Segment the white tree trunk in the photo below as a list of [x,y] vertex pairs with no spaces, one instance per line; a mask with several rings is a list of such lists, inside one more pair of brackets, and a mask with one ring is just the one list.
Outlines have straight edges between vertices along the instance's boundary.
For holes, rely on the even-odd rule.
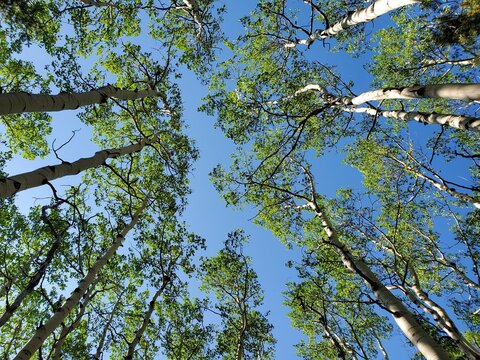
[[104,346],[108,331],[109,331],[118,307],[121,302],[121,300],[125,291],[122,291],[118,296],[117,300],[114,305],[111,311],[108,319],[107,322],[103,328],[102,333],[99,340],[95,354],[92,359],[99,360],[100,360],[102,356]]
[[392,99],[411,99],[434,98],[439,98],[460,100],[469,101],[476,101],[480,100],[480,83],[475,83],[471,84],[442,84],[407,87],[388,88],[370,91],[364,93],[356,97],[352,98],[345,97],[340,99],[345,105],[359,105],[370,101]]
[[365,262],[352,254],[345,244],[341,243],[336,232],[325,213],[314,203],[309,203],[310,207],[314,210],[316,215],[320,220],[328,239],[322,240],[327,244],[333,246],[340,255],[344,264],[348,269],[362,277],[372,290],[373,293],[382,306],[390,313],[400,329],[411,342],[423,355],[428,360],[442,360],[451,359],[450,357],[436,341],[422,328],[413,315],[403,304],[397,297],[392,294],[371,270]]
[[197,35],[199,36],[202,34],[203,30],[203,20],[201,14],[200,9],[196,0],[183,0],[183,1],[185,5],[189,10],[189,11],[198,27],[198,31]]
[[58,95],[38,94],[32,94],[25,92],[0,94],[0,115],[4,115],[29,112],[48,112],[77,109],[82,106],[104,103],[110,98],[114,98],[120,100],[133,100],[159,96],[158,92],[154,89],[130,91],[132,90],[123,90],[112,85],[108,85],[91,91],[78,93],[59,93]]
[[77,315],[73,321],[69,326],[64,326],[61,332],[57,341],[54,345],[53,352],[53,360],[62,360],[63,356],[63,346],[69,334],[73,332],[80,324],[85,312],[87,306],[95,295],[93,291],[96,283],[94,282],[85,295],[83,302],[79,306],[80,309]]
[[145,198],[140,206],[135,212],[130,223],[125,226],[110,247],[92,266],[85,277],[78,283],[78,287],[71,293],[69,297],[58,311],[43,325],[38,328],[33,336],[24,347],[13,360],[27,360],[31,358],[44,342],[69,315],[78,304],[80,300],[84,295],[89,287],[94,281],[100,271],[116,252],[123,242],[126,236],[138,221],[142,212],[147,208],[148,198]]
[[445,64],[463,66],[474,65],[475,63],[476,58],[474,57],[472,58],[456,60],[440,59],[436,60],[432,59],[423,60],[421,63],[422,65],[427,66],[440,65]]
[[71,163],[65,162],[61,164],[43,167],[30,172],[24,173],[3,179],[0,179],[0,198],[4,198],[15,194],[21,191],[43,185],[52,180],[66,176],[75,175],[85,170],[98,167],[104,164],[107,159],[116,158],[120,156],[141,151],[145,146],[155,142],[157,139],[157,135],[150,138],[144,138],[138,143],[120,148],[107,149],[96,152],[94,156],[87,158],[82,158]]
[[454,189],[441,182],[434,179],[426,175],[410,166],[405,162],[392,156],[388,157],[402,166],[408,171],[410,171],[418,177],[425,180],[431,184],[436,188],[445,192],[458,199],[472,204],[475,208],[480,209],[480,201],[479,201],[473,197],[466,194],[461,193]]
[[411,288],[415,294],[422,302],[422,306],[426,312],[432,314],[433,318],[442,329],[457,345],[460,350],[471,359],[480,359],[480,351],[467,341],[463,335],[458,329],[455,324],[444,309],[437,303],[428,297],[428,294],[426,293],[420,288],[417,277],[415,272],[414,276],[415,280],[415,284],[411,286]]
[[417,3],[420,1],[418,0],[378,0],[369,6],[363,9],[355,11],[349,14],[340,21],[327,29],[320,32],[320,38],[325,38],[334,36],[352,26],[362,23],[369,22],[391,11],[401,7]]
[[345,30],[351,27],[361,23],[369,22],[391,11],[404,6],[414,4],[420,2],[419,0],[378,0],[371,5],[363,9],[351,12],[340,21],[327,29],[317,30],[306,39],[294,41],[283,45],[287,48],[295,47],[297,44],[309,46],[316,40],[332,37]]
[[374,116],[379,115],[388,118],[392,118],[407,121],[415,121],[427,124],[447,125],[448,126],[459,129],[467,129],[475,131],[480,131],[480,118],[449,114],[426,113],[418,112],[411,112],[392,110],[388,111],[384,110],[378,110],[371,108],[340,107],[340,109],[347,112],[364,113]]

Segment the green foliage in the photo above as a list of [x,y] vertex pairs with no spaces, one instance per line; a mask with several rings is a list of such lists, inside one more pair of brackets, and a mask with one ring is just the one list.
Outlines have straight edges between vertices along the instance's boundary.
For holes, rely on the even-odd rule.
[[256,273],[251,267],[251,258],[243,254],[243,248],[248,239],[240,229],[229,234],[223,248],[215,257],[204,259],[201,264],[199,273],[202,281],[201,290],[214,293],[216,300],[215,307],[222,319],[222,325],[218,335],[216,351],[222,359],[254,359],[258,358],[269,359],[273,357],[273,346],[275,342],[271,334],[272,326],[264,315],[256,309],[263,304],[263,295]]
[[478,45],[478,37],[480,34],[480,5],[476,2],[472,0],[463,0],[460,4],[458,12],[450,8],[437,19],[436,29],[433,32],[434,36],[433,38],[436,43],[440,45],[444,45],[459,44],[466,47],[466,48],[473,49]]
[[[295,264],[299,281],[290,283],[285,294],[293,325],[307,335],[296,348],[303,359],[370,358],[378,356],[393,333],[393,325],[365,275],[346,260],[359,259],[415,314],[430,336],[456,358],[463,358],[457,343],[448,337],[432,302],[437,300],[464,330],[466,341],[478,345],[479,274],[478,267],[480,224],[479,210],[470,210],[468,202],[452,193],[460,191],[474,199],[479,195],[478,134],[444,128],[439,131],[410,126],[397,120],[355,114],[353,83],[344,77],[340,64],[330,64],[320,45],[356,55],[374,56],[365,66],[373,77],[372,89],[427,84],[473,82],[477,80],[479,8],[476,1],[426,2],[391,13],[392,24],[377,31],[371,23],[351,27],[328,40],[317,39],[306,47],[300,41],[342,19],[348,12],[368,5],[362,1],[259,1],[252,13],[241,20],[245,30],[236,40],[225,37],[220,27],[225,8],[213,0],[181,1],[82,1],[17,0],[0,3],[0,90],[4,93],[84,92],[110,84],[126,90],[156,90],[157,96],[131,101],[108,99],[80,110],[79,119],[92,130],[92,141],[101,148],[123,147],[147,138],[156,140],[137,153],[112,159],[83,175],[81,186],[55,192],[51,202],[22,215],[12,199],[0,202],[0,316],[3,322],[0,337],[1,358],[18,352],[62,305],[72,289],[113,244],[146,197],[147,206],[119,249],[101,269],[82,297],[42,345],[38,357],[83,359],[107,357],[122,358],[132,349],[134,358],[153,359],[161,352],[169,359],[269,359],[274,356],[272,327],[263,311],[263,294],[250,257],[242,252],[248,241],[241,229],[231,233],[217,256],[196,261],[197,252],[205,248],[205,240],[192,233],[179,220],[187,203],[190,171],[199,154],[184,129],[180,91],[176,82],[183,66],[195,71],[202,81],[209,82],[210,91],[201,110],[218,117],[216,125],[239,146],[230,168],[216,166],[210,177],[229,205],[255,207],[259,212],[253,221],[267,228],[284,243],[303,252],[302,260]],[[2,116],[2,142],[8,149],[1,162],[15,153],[29,159],[47,155],[51,121],[49,114],[32,113]],[[337,152],[345,154],[345,162],[363,173],[363,189],[341,189],[335,198],[327,199],[319,185],[337,169],[333,166],[318,168],[318,157]],[[477,116],[477,104],[447,100],[423,99],[364,103],[368,109],[455,113]],[[187,282],[197,272],[202,290],[215,296],[213,301],[190,298]],[[50,59],[45,69],[26,56],[27,49],[32,47]],[[223,42],[232,56],[216,64],[216,46]],[[216,324],[207,324],[205,310],[221,315]]]

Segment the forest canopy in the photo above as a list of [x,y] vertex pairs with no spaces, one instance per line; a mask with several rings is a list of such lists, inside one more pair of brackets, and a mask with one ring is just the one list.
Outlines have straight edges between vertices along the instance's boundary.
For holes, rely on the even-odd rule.
[[[294,351],[300,359],[480,359],[480,72],[480,4],[474,0],[334,0],[260,0],[243,4],[210,0],[12,0],[0,2],[0,356],[4,359],[286,359],[280,349],[290,341],[285,334],[298,334]],[[248,222],[265,229],[286,247],[286,267],[276,268],[274,250],[261,252],[261,234],[240,228]],[[200,173],[196,167],[204,153],[211,164],[209,180],[216,193],[195,185]],[[275,283],[290,273],[281,293],[270,293],[272,285],[257,272],[260,258]],[[291,330],[278,331],[278,312],[288,313]],[[223,214],[238,209],[242,221],[223,224]],[[192,191],[210,197],[193,212]],[[224,204],[216,210],[214,200],[220,196]],[[205,221],[207,212],[218,219]]]

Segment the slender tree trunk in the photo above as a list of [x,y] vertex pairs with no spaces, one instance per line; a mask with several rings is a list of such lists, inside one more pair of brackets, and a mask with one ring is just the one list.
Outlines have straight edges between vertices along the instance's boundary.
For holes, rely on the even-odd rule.
[[480,359],[480,351],[467,341],[461,333],[443,308],[434,301],[429,298],[427,293],[422,290],[418,284],[414,284],[411,288],[417,298],[421,300],[422,304],[421,306],[426,312],[431,314],[440,327],[456,344],[459,349],[470,359]]
[[141,151],[145,146],[154,143],[157,139],[157,135],[150,138],[144,138],[138,143],[120,148],[107,149],[96,152],[94,156],[87,158],[82,158],[71,163],[65,162],[61,164],[43,167],[30,172],[17,175],[4,179],[0,179],[0,198],[4,198],[15,194],[21,191],[43,185],[52,180],[66,176],[75,175],[85,170],[98,167],[104,164],[107,159],[112,159],[124,155]]
[[[427,293],[423,290],[415,268],[411,264],[408,259],[405,259],[403,255],[394,247],[386,247],[395,254],[395,256],[405,264],[405,269],[410,273],[412,284],[405,284],[405,286],[400,287],[412,302],[421,308],[427,313],[430,314],[444,332],[453,340],[460,350],[471,359],[476,359],[480,358],[480,351],[468,342],[444,309],[437,303],[429,297]],[[400,278],[404,277],[403,275],[397,272],[397,274]]]
[[203,31],[203,20],[201,14],[200,9],[196,0],[183,0],[183,2],[188,9],[198,27],[198,31],[197,36],[201,35]]
[[424,174],[410,166],[403,161],[392,156],[387,157],[393,160],[406,169],[404,170],[410,171],[420,178],[428,182],[438,189],[443,191],[458,199],[472,204],[475,208],[480,209],[480,202],[475,198],[465,194],[459,192],[453,188],[449,187],[444,183],[438,181]]
[[353,98],[345,97],[338,99],[346,105],[359,105],[370,101],[392,99],[412,99],[435,98],[451,99],[469,101],[476,101],[480,100],[480,83],[474,83],[470,84],[442,84],[407,87],[388,88],[370,91],[364,93]]
[[85,277],[78,283],[78,287],[71,293],[69,297],[58,311],[43,325],[38,328],[33,336],[13,360],[27,360],[31,358],[37,350],[41,347],[44,342],[69,315],[78,304],[80,300],[90,286],[95,280],[99,272],[112,257],[116,253],[117,249],[121,246],[126,236],[139,220],[141,213],[147,208],[148,200],[146,197],[140,206],[135,212],[129,224],[126,225],[110,247],[92,266]]
[[434,319],[450,338],[454,340],[460,350],[471,359],[480,359],[480,351],[469,342],[468,342],[447,313],[440,305],[430,298],[426,292],[421,287],[417,273],[414,267],[407,262],[408,269],[412,277],[413,283],[410,287],[418,299],[424,304],[427,311],[432,314]]
[[102,331],[102,332],[94,357],[93,355],[93,359],[98,360],[100,360],[105,342],[107,334],[112,322],[117,308],[121,301],[122,295],[123,297],[124,292],[121,292],[112,310],[106,324],[105,325]]
[[96,1],[92,0],[79,0],[83,3],[90,6],[101,7],[109,6],[110,4],[103,2]]
[[163,281],[161,286],[154,295],[144,316],[142,324],[135,334],[134,339],[129,343],[127,355],[125,356],[125,360],[129,360],[133,359],[134,352],[136,347],[140,341],[148,325],[155,307],[156,302],[158,298],[163,292],[167,285],[170,279],[165,277]]
[[381,341],[378,336],[374,333],[374,336],[380,349],[382,353],[383,357],[384,360],[389,360],[389,357],[387,352]]
[[413,315],[403,304],[399,299],[392,294],[371,270],[365,262],[352,254],[345,244],[341,243],[336,232],[325,213],[314,203],[309,203],[310,207],[314,210],[316,215],[320,220],[327,237],[323,242],[329,245],[333,246],[340,255],[344,264],[348,269],[362,277],[372,290],[373,293],[382,306],[390,313],[400,329],[411,342],[423,355],[428,360],[442,360],[451,359],[450,357],[436,341],[422,328]]
[[62,360],[62,349],[68,335],[78,327],[85,313],[86,307],[90,302],[95,295],[93,292],[95,285],[94,283],[89,289],[85,295],[84,300],[80,305],[80,310],[79,312],[73,321],[70,326],[64,326],[60,334],[58,341],[54,344],[53,360]]
[[280,100],[265,102],[262,104],[269,105],[275,105],[282,101],[290,100],[301,94],[312,91],[316,91],[320,93],[324,100],[333,102],[333,106],[345,112],[366,113],[375,116],[380,116],[408,121],[417,121],[426,124],[446,125],[458,129],[468,129],[474,131],[480,131],[480,118],[459,115],[401,111],[395,110],[379,110],[372,108],[365,108],[349,107],[344,105],[359,105],[372,100],[397,99],[432,98],[440,98],[470,100],[480,100],[480,84],[450,84],[432,85],[404,88],[393,88],[383,89],[366,92],[354,98],[348,97],[336,97],[329,93],[326,88],[318,84],[309,84],[294,92],[293,95],[285,97]]
[[362,23],[369,22],[391,11],[401,7],[417,3],[420,1],[418,0],[378,0],[366,8],[354,11],[347,14],[343,19],[327,29],[317,30],[306,39],[300,40],[283,45],[287,48],[295,47],[297,44],[309,46],[317,39],[323,39],[335,36],[339,33],[351,27]]
[[50,112],[66,110],[73,110],[83,106],[104,103],[110,98],[114,98],[120,100],[133,100],[159,96],[158,92],[152,89],[130,91],[132,90],[123,90],[112,85],[108,85],[91,91],[78,93],[59,93],[58,95],[36,94],[32,94],[25,92],[0,94],[0,115],[31,112]]
[[4,314],[0,317],[0,328],[10,319],[21,304],[25,297],[32,293],[35,288],[38,284],[44,275],[48,267],[52,261],[54,256],[60,245],[61,237],[57,235],[54,242],[47,253],[44,261],[40,265],[40,266],[34,275],[30,279],[28,283],[25,287],[22,292],[17,295],[15,299],[12,304],[7,304]]
[[244,358],[244,343],[243,345],[244,339],[244,329],[242,328],[241,332],[238,337],[237,344],[235,359],[236,360],[243,360]]
[[474,65],[476,57],[471,57],[473,58],[455,60],[441,59],[437,60],[431,59],[424,60],[420,63],[425,66],[443,65],[441,64],[456,65],[461,66]]
[[346,351],[347,347],[341,340],[339,337],[332,333],[330,329],[326,324],[322,322],[324,332],[325,336],[330,342],[334,347],[336,349],[337,355],[340,359],[346,360],[347,359],[346,355]]
[[393,110],[389,111],[383,110],[378,110],[371,108],[359,108],[339,107],[344,111],[358,113],[366,113],[373,116],[379,115],[388,118],[392,118],[407,121],[415,121],[427,124],[447,125],[448,126],[459,129],[467,129],[475,131],[480,131],[480,118],[448,114],[427,113],[417,112],[410,112]]

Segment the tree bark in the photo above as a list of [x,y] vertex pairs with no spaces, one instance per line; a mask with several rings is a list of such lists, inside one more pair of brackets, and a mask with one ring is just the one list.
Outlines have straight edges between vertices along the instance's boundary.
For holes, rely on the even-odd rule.
[[52,261],[55,254],[60,245],[61,238],[58,235],[50,248],[47,254],[45,260],[41,264],[39,268],[36,272],[30,279],[28,283],[20,294],[17,295],[13,303],[7,305],[4,313],[0,319],[0,327],[7,323],[16,310],[21,304],[25,297],[29,295],[33,291],[40,281],[44,275],[48,266],[49,266]]
[[415,121],[427,124],[447,125],[448,126],[459,129],[468,129],[474,131],[480,131],[480,118],[449,114],[426,113],[418,112],[411,112],[391,110],[390,111],[382,110],[378,110],[371,108],[355,108],[341,107],[340,109],[347,112],[362,113],[366,113],[373,116],[379,115],[388,118],[392,118],[407,121]]
[[95,354],[92,359],[99,360],[100,360],[103,352],[103,349],[108,331],[114,318],[116,311],[116,310],[120,303],[124,292],[121,292],[118,297],[117,301],[115,303],[108,319],[107,322],[103,328],[99,343],[98,344]]
[[110,260],[117,250],[122,244],[126,236],[139,220],[141,213],[147,208],[148,198],[145,198],[140,206],[135,212],[129,224],[126,225],[110,247],[93,265],[84,278],[78,283],[78,287],[71,293],[69,297],[58,311],[43,325],[38,328],[33,336],[24,347],[13,360],[27,360],[31,358],[44,342],[68,316],[77,305],[97,276],[100,271],[106,263]]
[[142,324],[135,334],[134,339],[129,343],[127,355],[125,356],[125,360],[129,360],[133,359],[134,352],[137,345],[140,341],[148,325],[153,312],[155,307],[156,302],[158,298],[163,292],[169,282],[168,278],[164,278],[161,287],[157,290],[149,304],[149,306],[144,316]]
[[317,30],[310,35],[307,39],[298,40],[295,42],[288,43],[284,45],[286,48],[290,48],[294,47],[298,44],[303,45],[310,46],[315,40],[320,39],[330,38],[347,29],[358,24],[372,21],[377,18],[391,11],[404,6],[414,4],[420,2],[419,0],[378,0],[366,8],[354,11],[347,14],[343,19],[327,29]]
[[109,85],[91,91],[78,93],[59,93],[58,95],[38,94],[32,94],[25,92],[0,94],[0,115],[31,112],[50,112],[66,110],[73,110],[83,106],[104,103],[110,98],[114,98],[120,100],[133,100],[159,96],[158,92],[152,89],[142,90],[125,90]]
[[95,286],[95,282],[89,289],[85,295],[84,300],[80,305],[80,309],[77,315],[70,326],[64,326],[60,334],[58,341],[54,344],[53,355],[53,360],[61,360],[63,356],[63,351],[62,349],[68,335],[76,329],[79,325],[85,313],[86,307],[90,302],[96,293],[93,292]]
[[425,66],[444,65],[443,64],[453,65],[464,66],[472,65],[472,67],[475,63],[476,57],[471,57],[473,58],[454,60],[442,59],[436,60],[432,59],[428,59],[421,62],[422,65]]
[[415,273],[413,277],[415,278],[415,283],[411,287],[412,290],[422,303],[422,307],[426,312],[431,314],[436,322],[449,337],[454,340],[460,350],[471,359],[480,359],[480,351],[469,342],[458,329],[455,324],[443,308],[437,303],[428,297],[428,294],[424,292],[419,285],[418,280]]
[[370,101],[392,99],[412,99],[435,98],[440,98],[452,100],[476,101],[480,100],[480,83],[473,83],[471,84],[442,84],[406,87],[388,88],[369,91],[353,98],[345,97],[338,99],[346,105],[359,105]]
[[396,162],[406,169],[404,170],[410,171],[418,177],[425,180],[431,184],[436,188],[445,192],[458,199],[472,204],[475,208],[480,209],[480,201],[471,196],[459,192],[453,188],[446,185],[446,184],[436,180],[426,175],[410,166],[403,161],[392,156],[387,157]]
[[0,180],[0,198],[5,198],[24,190],[43,185],[52,180],[66,176],[78,174],[85,170],[98,167],[104,164],[107,159],[112,159],[124,155],[141,151],[145,146],[153,143],[157,140],[157,136],[153,136],[149,138],[144,138],[138,143],[120,148],[107,149],[96,152],[94,156],[87,158],[82,158],[71,163],[65,162],[61,164],[43,167],[30,172],[17,175]]
[[[392,243],[392,246],[387,246],[387,249],[397,256],[395,257],[405,264],[405,271],[410,273],[412,283],[405,281],[405,285],[399,286],[399,287],[407,296],[411,301],[433,317],[439,326],[455,343],[459,349],[461,351],[471,359],[476,359],[480,358],[480,351],[467,340],[459,330],[444,308],[437,303],[428,296],[428,293],[423,290],[422,286],[416,270],[409,260],[400,253]],[[397,276],[400,278],[407,276],[403,275],[396,270]]]
[[188,9],[198,27],[198,31],[197,36],[201,35],[203,31],[203,20],[201,14],[200,9],[196,0],[183,0],[183,2]]
[[327,29],[320,32],[319,37],[321,38],[325,38],[334,36],[350,27],[354,26],[361,23],[369,22],[391,11],[401,7],[417,3],[420,2],[417,0],[378,0],[369,6],[363,9],[355,11],[347,15],[343,19]]
[[480,84],[445,84],[421,86],[401,88],[394,88],[382,89],[366,92],[356,97],[336,97],[328,92],[324,86],[317,84],[309,84],[294,92],[294,94],[283,98],[279,100],[265,102],[262,104],[271,105],[275,105],[282,101],[286,101],[294,98],[304,93],[312,91],[317,91],[324,100],[332,102],[333,106],[345,112],[366,113],[375,116],[379,115],[384,117],[398,119],[406,121],[417,121],[426,124],[432,124],[445,125],[459,129],[466,129],[474,131],[480,131],[480,118],[459,115],[416,112],[412,111],[410,112],[394,110],[379,110],[372,108],[365,108],[349,107],[344,105],[359,105],[374,100],[395,99],[436,98],[457,99],[471,101],[475,101],[480,100]]
[[422,328],[413,315],[403,304],[397,297],[393,295],[371,270],[365,262],[352,254],[345,244],[341,243],[336,232],[325,213],[314,203],[309,203],[310,207],[315,211],[315,215],[320,219],[323,228],[328,238],[322,241],[326,244],[334,247],[341,257],[343,263],[348,269],[362,277],[369,286],[379,302],[393,317],[400,329],[411,342],[423,355],[428,360],[442,360],[451,359],[450,357],[436,341]]

